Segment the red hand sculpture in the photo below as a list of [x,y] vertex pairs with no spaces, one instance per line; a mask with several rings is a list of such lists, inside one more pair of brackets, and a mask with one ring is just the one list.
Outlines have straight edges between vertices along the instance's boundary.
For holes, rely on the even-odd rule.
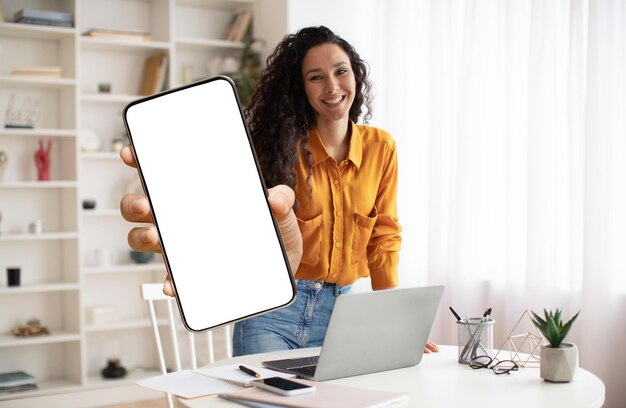
[[45,181],[50,180],[49,169],[50,171],[50,159],[51,141],[48,141],[46,149],[44,149],[43,141],[41,139],[39,142],[39,149],[36,150],[34,157],[35,161],[38,171],[38,181]]

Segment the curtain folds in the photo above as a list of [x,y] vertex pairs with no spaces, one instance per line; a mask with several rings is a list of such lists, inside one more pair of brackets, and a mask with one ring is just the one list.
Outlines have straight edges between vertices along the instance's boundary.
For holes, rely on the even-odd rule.
[[376,103],[384,105],[385,117],[377,122],[397,139],[400,164],[399,212],[404,229],[400,279],[402,285],[442,284],[447,285],[431,338],[441,343],[456,343],[456,324],[447,309],[450,305],[462,314],[478,315],[491,306],[496,323],[494,343],[500,345],[525,309],[563,308],[566,317],[582,311],[567,340],[579,344],[582,366],[601,376],[607,388],[607,408],[626,404],[621,372],[626,362],[626,321],[626,207],[626,4],[619,0],[497,1],[427,0],[383,2],[387,45],[384,56],[386,76],[376,82],[385,91]]

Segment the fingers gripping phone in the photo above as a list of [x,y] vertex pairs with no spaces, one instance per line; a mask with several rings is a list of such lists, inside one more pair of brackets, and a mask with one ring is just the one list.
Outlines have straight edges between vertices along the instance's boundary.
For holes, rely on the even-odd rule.
[[277,224],[271,213],[267,197],[267,192],[243,116],[233,81],[226,77],[216,77],[134,101],[124,109],[123,117],[137,164],[138,173],[151,208],[154,222],[160,238],[163,258],[174,288],[183,323],[190,331],[201,331],[288,305],[295,298],[296,288]]
[[311,393],[315,391],[315,387],[280,377],[272,377],[251,381],[250,384],[256,387],[285,396],[291,396]]

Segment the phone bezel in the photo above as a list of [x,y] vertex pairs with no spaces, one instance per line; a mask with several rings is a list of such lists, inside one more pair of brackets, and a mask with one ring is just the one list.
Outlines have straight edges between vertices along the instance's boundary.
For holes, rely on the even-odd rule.
[[[315,392],[315,387],[311,385],[306,384],[286,378],[280,377],[269,377],[269,378],[253,380],[250,384],[258,388],[279,394],[285,396],[290,396],[306,394],[310,393]],[[281,382],[293,384],[297,384],[298,388],[288,390],[275,385],[271,385],[266,383],[267,380],[278,380]]]
[[[268,211],[272,214],[268,199],[268,190],[262,175],[259,161],[244,115],[234,81],[225,75],[216,76],[164,91],[135,100],[124,107],[122,115],[125,128],[129,139],[132,152],[137,164],[137,168],[143,191],[148,201],[160,242],[163,242],[160,230],[158,226],[158,216],[155,212],[138,155],[133,144],[133,137],[127,119],[128,112],[133,106],[180,91],[199,86],[215,81],[224,81],[229,84],[237,102],[238,109],[245,131],[248,143],[256,166],[257,174],[263,190]],[[294,277],[294,272],[292,271],[276,218],[272,215],[272,222],[280,247],[291,284],[292,295],[290,300],[284,304],[216,324],[208,327],[194,328],[189,325],[180,301],[176,302],[183,324],[188,331],[195,332],[202,332],[239,321],[260,314],[288,306],[295,300],[297,289]],[[167,273],[170,278],[177,300],[178,294],[175,275],[171,269],[167,249],[164,245],[161,252]]]

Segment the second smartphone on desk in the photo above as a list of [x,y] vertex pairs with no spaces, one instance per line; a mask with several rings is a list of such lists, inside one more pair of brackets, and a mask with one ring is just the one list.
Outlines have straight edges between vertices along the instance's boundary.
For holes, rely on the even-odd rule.
[[268,378],[255,380],[250,382],[252,386],[256,387],[285,396],[291,396],[311,393],[315,391],[315,387],[280,377],[270,377]]

